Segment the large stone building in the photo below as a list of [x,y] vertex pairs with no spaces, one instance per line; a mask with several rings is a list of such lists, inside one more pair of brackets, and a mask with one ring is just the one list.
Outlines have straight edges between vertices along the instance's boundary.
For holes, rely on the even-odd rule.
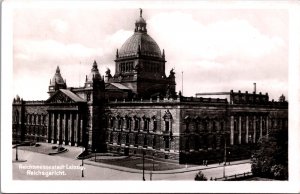
[[134,34],[116,51],[115,72],[113,76],[108,68],[104,77],[100,75],[96,61],[92,64],[91,72],[86,77],[84,87],[67,87],[58,67],[50,83],[48,92],[50,97],[45,101],[25,101],[17,96],[13,101],[13,140],[18,141],[38,141],[75,146],[84,146],[90,151],[118,153],[128,155],[137,155],[144,153],[148,156],[180,160],[181,162],[194,161],[202,158],[219,159],[223,157],[225,145],[230,150],[232,159],[242,157],[249,157],[250,146],[264,136],[268,136],[269,131],[280,129],[288,129],[288,104],[283,95],[277,102],[269,100],[268,93],[264,94],[253,92],[231,92],[197,94],[196,97],[185,97],[175,91],[175,74],[172,69],[169,75],[165,75],[165,53],[147,33],[146,23],[140,11],[140,16],[135,23]]

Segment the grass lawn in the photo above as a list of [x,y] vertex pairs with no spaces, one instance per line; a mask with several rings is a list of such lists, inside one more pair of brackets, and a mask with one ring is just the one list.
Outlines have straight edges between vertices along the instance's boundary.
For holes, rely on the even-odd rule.
[[[98,157],[96,160],[96,162],[98,162],[108,164],[125,167],[134,169],[138,169],[142,170],[143,168],[143,163],[142,158],[138,157],[129,157],[121,159],[102,159]],[[161,171],[165,170],[169,170],[176,169],[185,168],[185,165],[182,165],[169,162],[165,161],[160,161],[156,160],[148,159],[145,158],[145,165],[144,163],[145,170]],[[94,161],[93,157],[89,160]]]

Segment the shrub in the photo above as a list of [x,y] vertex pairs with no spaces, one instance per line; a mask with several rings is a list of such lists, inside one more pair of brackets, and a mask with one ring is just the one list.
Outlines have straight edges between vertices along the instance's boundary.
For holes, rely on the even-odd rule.
[[254,176],[256,176],[274,179],[283,180],[288,180],[288,137],[287,130],[278,130],[273,132],[269,134],[269,138],[263,137],[258,143],[258,148],[253,155],[251,169]]
[[199,171],[196,175],[195,177],[195,181],[207,181],[207,180],[206,176],[201,172],[203,171]]
[[63,147],[60,147],[59,146],[58,151],[62,151],[66,148]]
[[281,165],[275,165],[271,167],[271,171],[275,179],[282,180],[287,180],[288,178],[288,170],[285,166]]
[[37,143],[36,142],[35,147],[37,147],[41,146],[41,144]]

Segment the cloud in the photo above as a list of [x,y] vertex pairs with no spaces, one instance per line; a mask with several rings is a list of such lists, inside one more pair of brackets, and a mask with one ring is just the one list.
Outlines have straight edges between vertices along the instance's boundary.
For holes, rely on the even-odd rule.
[[[250,11],[244,16],[241,10],[238,14],[223,10],[221,16],[214,15],[213,19],[206,14],[194,10],[179,10],[177,11],[156,11],[147,18],[146,16],[148,33],[158,44],[161,49],[165,49],[166,57],[166,74],[168,75],[170,69],[174,67],[176,72],[177,91],[181,89],[181,71],[184,71],[184,78],[185,94],[189,96],[197,92],[239,90],[251,90],[253,82],[257,82],[258,86],[266,84],[271,85],[273,80],[277,85],[277,89],[275,86],[262,88],[263,93],[267,92],[277,94],[281,87],[281,91],[286,91],[288,63],[288,38],[284,36],[288,28],[285,18],[280,18],[279,23],[274,17],[275,12],[269,13],[261,10]],[[104,13],[97,10],[85,12],[85,10],[76,10],[73,15],[68,12],[56,10],[55,14],[40,13],[35,11],[29,15],[27,10],[21,12],[14,24],[14,73],[17,81],[19,75],[26,74],[34,75],[34,77],[25,77],[33,83],[46,77],[44,87],[46,91],[49,80],[53,75],[57,65],[61,66],[61,71],[69,86],[83,85],[85,76],[90,71],[93,60],[97,60],[100,72],[103,76],[107,66],[114,74],[114,62],[116,50],[133,34],[133,26],[135,19],[135,14],[127,10],[116,12],[108,10]],[[272,25],[268,25],[268,18],[272,19]],[[21,82],[13,83],[25,86]],[[252,15],[259,12],[259,16]],[[263,23],[259,20],[263,17]],[[31,28],[27,27],[30,23]]]
[[108,36],[105,40],[105,42],[108,44],[108,48],[111,52],[111,49],[116,48],[120,48],[125,41],[132,35],[133,35],[133,32],[131,31],[129,31],[122,29],[120,30],[119,30],[111,35]]
[[50,25],[54,30],[56,32],[61,33],[65,33],[67,32],[69,28],[68,23],[60,19],[53,19],[52,21],[51,19]]
[[167,64],[167,69],[175,66],[177,79],[177,90],[181,90],[181,71],[184,71],[184,90],[185,95],[193,95],[197,92],[211,92],[237,90],[252,90],[252,82],[258,82],[262,85],[264,84],[269,85],[277,83],[278,87],[262,87],[262,92],[266,92],[270,91],[275,95],[279,95],[280,91],[287,92],[286,87],[281,87],[287,84],[287,72],[288,68],[287,51],[287,44],[282,37],[265,33],[247,20],[241,17],[231,18],[220,18],[211,22],[201,23],[201,19],[195,20],[191,14],[177,11],[173,12],[166,12],[155,15],[148,20],[148,32],[166,52]]
[[96,55],[103,55],[103,51],[102,48],[93,48],[87,47],[79,43],[66,44],[53,40],[27,40],[21,39],[23,40],[16,40],[14,43],[14,50],[15,58],[21,60],[29,60],[33,62],[42,60],[49,61],[58,61],[68,64],[69,61],[82,59],[91,58]]
[[208,59],[210,60],[230,55],[233,56],[258,58],[274,51],[284,45],[284,41],[278,37],[269,37],[263,34],[257,29],[251,25],[248,21],[241,19],[234,19],[217,21],[206,25],[201,24],[201,21],[197,21],[193,19],[192,15],[179,12],[172,12],[170,13],[163,13],[153,16],[148,22],[152,33],[156,40],[166,46],[171,43],[173,48],[168,52],[179,54],[183,52],[185,53],[185,57],[197,59]]

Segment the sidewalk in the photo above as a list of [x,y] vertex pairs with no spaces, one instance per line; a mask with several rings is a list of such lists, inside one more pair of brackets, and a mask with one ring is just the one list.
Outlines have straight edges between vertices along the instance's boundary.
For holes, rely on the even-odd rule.
[[[152,171],[152,175],[153,174],[173,174],[190,172],[209,169],[223,167],[223,164],[220,164],[220,166],[217,162],[216,164],[209,164],[208,166],[200,165],[194,166],[196,165],[187,165],[187,168],[181,168],[169,170],[157,171]],[[89,159],[84,159],[84,164],[93,166],[97,166],[124,172],[135,173],[141,173],[142,169],[135,169],[122,166],[119,166],[105,163],[95,162]],[[38,142],[42,145],[39,147],[29,146],[21,147],[19,148],[25,150],[44,154],[48,154],[48,152],[53,151],[52,146],[56,144],[50,144],[42,142]],[[76,159],[77,156],[82,152],[82,148],[64,145],[64,147],[68,149],[68,151],[64,153],[57,154],[57,156],[59,156]],[[250,159],[247,160],[235,161],[230,162],[230,165],[226,165],[229,166],[241,164],[250,163]],[[162,160],[158,162],[165,163],[175,164],[174,163],[167,160]],[[145,169],[145,173],[150,173],[151,171]]]
[[[214,168],[224,167],[223,166],[223,164],[220,164],[220,166],[217,162],[216,164],[211,164],[207,166],[204,166],[202,165],[184,168],[170,170],[158,171],[153,171],[152,170],[152,174],[173,174],[189,172],[203,170]],[[137,169],[134,169],[120,166],[112,165],[96,162],[86,159],[85,161],[84,159],[84,164],[95,166],[103,167],[107,168],[121,171],[125,172],[136,173],[141,173],[141,170]],[[250,160],[243,160],[239,161],[234,161],[230,163],[231,164],[226,166],[229,166],[237,165],[241,164],[250,163]],[[150,173],[151,171],[147,170],[145,170],[145,173]]]

